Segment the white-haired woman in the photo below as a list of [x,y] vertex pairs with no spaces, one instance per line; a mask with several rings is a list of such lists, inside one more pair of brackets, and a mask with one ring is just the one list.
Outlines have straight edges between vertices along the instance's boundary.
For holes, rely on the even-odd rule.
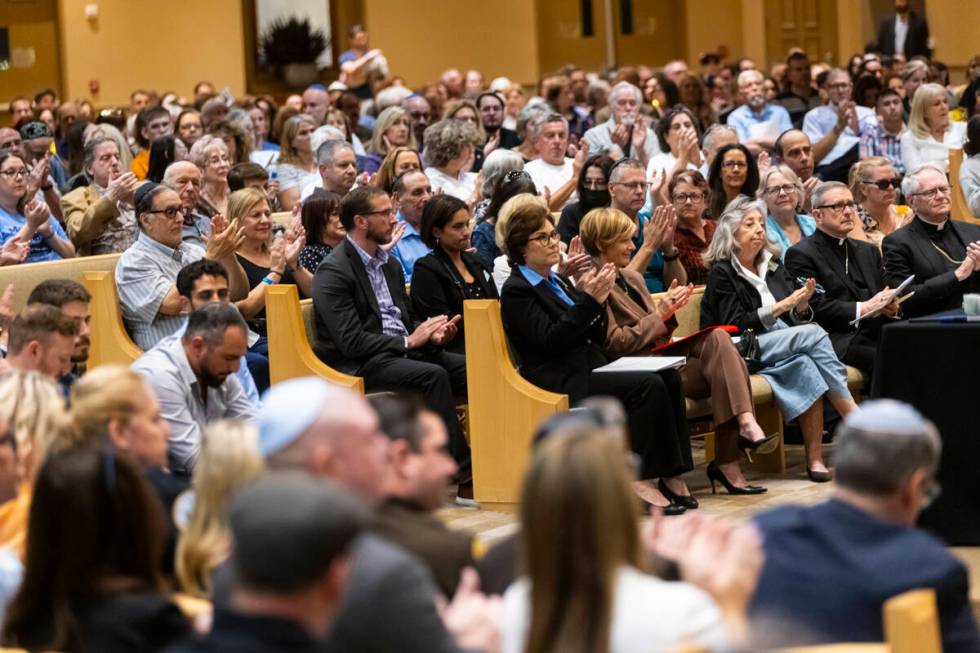
[[950,115],[949,101],[946,89],[938,84],[928,83],[918,88],[912,99],[907,131],[900,138],[902,158],[906,170],[912,171],[926,164],[933,164],[948,171],[949,161],[949,150],[961,148],[966,136],[966,123],[952,121]]
[[475,148],[481,146],[477,127],[471,123],[460,120],[449,119],[440,121],[427,128],[424,133],[424,158],[429,166],[425,170],[434,191],[441,190],[466,202],[472,206],[476,204],[481,189],[477,187],[477,174],[470,171],[473,161]]
[[[494,191],[503,179],[509,172],[523,170],[524,161],[520,154],[508,149],[494,149],[483,161],[480,192],[481,198],[473,211],[473,218],[478,222],[483,219],[490,204]],[[493,239],[492,227],[490,233],[490,238]]]
[[701,310],[701,327],[730,324],[738,326],[743,333],[752,329],[759,345],[759,359],[764,366],[758,373],[766,377],[786,421],[798,419],[804,442],[808,477],[815,482],[829,481],[831,477],[822,457],[823,407],[822,397],[826,397],[843,417],[857,407],[848,389],[846,368],[837,357],[826,332],[811,321],[814,314],[808,303],[817,286],[812,278],[798,283],[778,261],[779,247],[766,237],[765,222],[766,207],[760,202],[741,197],[730,202],[720,217],[711,243],[703,258],[709,272]]
[[227,212],[229,189],[227,178],[231,168],[232,162],[227,145],[218,136],[206,135],[199,138],[191,148],[189,155],[190,160],[202,171],[202,185],[197,208],[198,212],[210,218],[217,214],[223,215]]
[[765,227],[768,238],[779,246],[781,253],[779,257],[781,262],[786,250],[797,243],[803,238],[812,235],[816,228],[815,220],[810,216],[799,212],[805,201],[805,190],[798,176],[787,165],[778,165],[772,167],[761,176],[757,197],[766,203],[768,214]]

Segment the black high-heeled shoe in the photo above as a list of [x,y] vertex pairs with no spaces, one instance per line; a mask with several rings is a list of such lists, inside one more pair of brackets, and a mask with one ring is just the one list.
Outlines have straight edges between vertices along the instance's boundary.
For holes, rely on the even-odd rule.
[[711,482],[712,490],[712,494],[716,494],[716,490],[715,483],[719,481],[730,495],[753,495],[767,493],[767,488],[760,486],[747,485],[745,488],[736,486],[730,482],[713,460],[708,465],[706,469],[706,474]]
[[663,506],[653,503],[643,496],[639,491],[635,490],[637,497],[645,504],[651,508],[655,508],[660,510],[664,516],[677,516],[685,513],[687,509],[685,506],[668,499],[670,502],[667,506]]
[[813,470],[808,467],[807,470],[807,474],[810,481],[816,483],[824,483],[832,481],[832,473],[828,471],[819,471]]
[[697,509],[699,506],[697,499],[689,495],[682,495],[674,494],[662,478],[658,480],[658,488],[663,495],[673,504],[677,504],[682,506],[687,509]]
[[780,433],[776,432],[766,436],[763,440],[752,441],[740,435],[738,436],[737,443],[738,448],[742,450],[749,462],[753,464],[752,453],[767,454],[771,453],[777,449],[779,442]]

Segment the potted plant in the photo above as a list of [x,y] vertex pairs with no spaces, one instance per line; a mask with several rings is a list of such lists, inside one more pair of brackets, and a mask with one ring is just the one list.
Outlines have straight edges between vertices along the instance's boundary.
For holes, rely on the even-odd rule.
[[288,84],[295,87],[307,86],[317,78],[318,69],[316,61],[329,44],[327,37],[322,31],[313,29],[308,19],[304,18],[290,17],[278,19],[269,25],[261,41],[262,51],[267,64],[279,68],[282,72],[283,77]]

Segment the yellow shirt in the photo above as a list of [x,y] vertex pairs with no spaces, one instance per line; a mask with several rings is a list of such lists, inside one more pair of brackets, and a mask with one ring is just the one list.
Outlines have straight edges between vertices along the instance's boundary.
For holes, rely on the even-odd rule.
[[139,181],[145,180],[148,173],[150,154],[148,148],[138,153],[133,159],[131,166],[131,170],[136,176]]
[[23,560],[25,555],[25,549],[28,519],[32,496],[32,487],[30,483],[24,482],[21,486],[17,497],[0,505],[0,548],[13,548]]

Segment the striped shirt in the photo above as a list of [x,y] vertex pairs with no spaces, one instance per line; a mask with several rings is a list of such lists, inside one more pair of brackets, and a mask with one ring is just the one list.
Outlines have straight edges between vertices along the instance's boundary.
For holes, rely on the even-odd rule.
[[348,240],[353,246],[365,267],[368,278],[376,297],[382,321],[382,334],[390,336],[408,336],[408,331],[402,319],[401,310],[395,305],[382,269],[389,259],[389,253],[379,247],[375,255],[371,256],[361,248],[348,235]]
[[874,156],[880,156],[888,159],[899,175],[904,175],[906,171],[902,156],[901,138],[907,129],[903,126],[898,134],[893,134],[886,129],[883,124],[879,122],[862,133],[860,143],[860,155],[862,159]]
[[161,339],[178,331],[185,321],[185,315],[160,315],[159,309],[166,295],[175,282],[181,267],[205,257],[205,250],[197,245],[185,242],[173,249],[153,239],[141,231],[135,243],[122,254],[116,267],[115,277],[122,315],[126,328],[138,346],[145,351],[156,345]]

